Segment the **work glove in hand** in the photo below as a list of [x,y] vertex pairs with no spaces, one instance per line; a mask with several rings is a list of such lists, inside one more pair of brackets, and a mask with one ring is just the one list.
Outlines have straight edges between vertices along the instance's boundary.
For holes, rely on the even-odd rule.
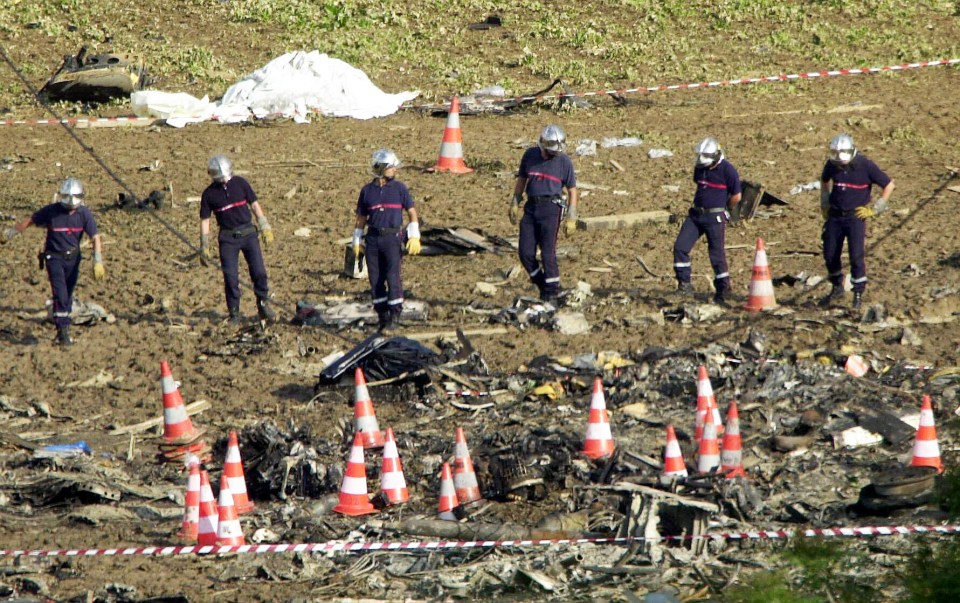
[[407,233],[408,239],[406,245],[407,252],[411,255],[418,255],[421,251],[421,237],[418,222],[410,222],[407,227]]
[[260,232],[260,238],[264,246],[267,247],[271,245],[274,241],[274,236],[272,229],[265,216],[261,216],[258,221]]
[[201,242],[199,256],[202,266],[215,266],[216,264],[214,257],[209,246],[209,235],[201,235]]
[[522,199],[522,195],[514,195],[511,201],[508,211],[508,218],[511,224],[515,226],[518,222],[519,216],[519,204]]
[[575,233],[577,229],[577,222],[578,214],[576,206],[570,205],[567,210],[567,216],[563,223],[565,235],[569,236]]
[[0,235],[0,244],[5,244],[10,241],[19,234],[16,228],[10,227],[4,229]]
[[104,280],[106,277],[106,271],[104,265],[100,262],[95,262],[93,265],[93,272],[95,280],[100,281]]
[[361,242],[363,238],[363,229],[358,228],[354,230],[352,241],[352,249],[355,257],[359,256],[361,248]]
[[825,220],[829,218],[829,206],[821,206],[820,209],[821,214],[823,219]]
[[866,206],[862,206],[855,209],[855,214],[857,218],[866,220],[875,217],[876,213],[873,208]]

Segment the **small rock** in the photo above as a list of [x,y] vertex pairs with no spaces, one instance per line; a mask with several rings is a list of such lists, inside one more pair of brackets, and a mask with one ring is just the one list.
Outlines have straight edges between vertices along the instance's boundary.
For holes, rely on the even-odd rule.
[[473,292],[477,294],[483,295],[489,297],[496,295],[498,292],[498,288],[494,285],[489,283],[481,282],[477,282],[474,288]]
[[901,333],[899,342],[901,345],[912,346],[918,346],[922,345],[922,340],[917,334],[908,327],[904,327]]

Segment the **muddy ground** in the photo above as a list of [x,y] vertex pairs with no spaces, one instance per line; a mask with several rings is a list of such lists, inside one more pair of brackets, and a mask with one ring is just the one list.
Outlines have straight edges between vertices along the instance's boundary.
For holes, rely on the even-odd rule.
[[[576,234],[562,242],[580,252],[560,262],[564,288],[586,280],[601,300],[615,294],[621,303],[594,303],[584,310],[593,331],[575,337],[534,329],[472,339],[493,373],[513,373],[539,354],[567,355],[611,349],[626,354],[652,346],[699,349],[711,343],[741,343],[751,327],[765,332],[772,354],[851,345],[886,357],[940,367],[959,365],[955,319],[960,300],[955,289],[958,262],[954,231],[957,196],[948,166],[957,166],[956,70],[935,67],[911,72],[632,97],[624,108],[602,99],[591,109],[561,110],[546,104],[505,116],[464,116],[462,124],[466,161],[478,170],[470,175],[428,174],[417,169],[435,163],[445,121],[408,111],[374,121],[318,119],[311,125],[276,123],[239,126],[129,127],[78,130],[76,134],[141,195],[172,183],[172,202],[158,214],[174,233],[147,212],[112,209],[120,188],[60,126],[4,127],[0,133],[0,157],[14,161],[0,173],[0,218],[6,227],[48,202],[59,180],[69,175],[82,179],[105,241],[106,282],[96,283],[85,263],[76,296],[103,305],[117,321],[75,328],[76,345],[64,350],[52,345],[53,329],[40,318],[49,290],[34,256],[43,234],[34,229],[0,250],[0,393],[21,405],[45,401],[53,416],[17,422],[11,430],[41,444],[85,439],[103,462],[175,489],[182,477],[153,468],[156,438],[139,436],[132,462],[125,461],[130,440],[107,435],[108,428],[147,420],[160,412],[159,360],[169,359],[187,402],[207,398],[213,405],[197,419],[218,439],[230,428],[243,430],[264,419],[309,427],[317,436],[337,439],[334,424],[353,415],[351,406],[331,400],[311,403],[319,357],[359,342],[369,331],[333,332],[290,324],[297,301],[344,295],[367,300],[367,283],[340,277],[344,249],[337,241],[352,234],[352,208],[374,148],[394,148],[407,167],[399,174],[413,192],[424,225],[467,226],[500,236],[516,235],[505,216],[517,161],[545,123],[561,123],[571,141],[638,135],[646,140],[642,147],[599,149],[597,156],[574,158],[580,182],[599,186],[582,199],[581,216],[661,209],[682,215],[692,198],[692,146],[705,135],[715,135],[740,173],[790,203],[781,214],[728,230],[728,257],[735,290],[745,298],[757,237],[765,238],[773,275],[823,275],[817,191],[791,195],[790,188],[818,179],[829,138],[843,130],[898,183],[890,211],[870,225],[866,304],[882,304],[889,315],[911,323],[920,345],[902,346],[898,330],[867,334],[836,325],[844,310],[823,311],[813,304],[827,287],[777,287],[782,313],[749,314],[735,307],[714,323],[653,325],[632,319],[675,305],[671,250],[678,224]],[[214,270],[201,267],[179,236],[198,241],[198,196],[206,184],[205,159],[226,152],[256,189],[278,239],[267,255],[270,284],[282,321],[268,328],[275,340],[258,354],[221,355],[238,330],[226,324],[221,279]],[[52,597],[66,599],[115,581],[136,586],[141,597],[183,593],[193,600],[272,600],[344,595],[390,597],[389,587],[359,581],[343,592],[322,591],[310,580],[271,580],[260,574],[223,580],[215,560],[138,558],[74,560],[70,571],[44,577]],[[518,260],[511,254],[481,254],[467,257],[407,257],[403,271],[408,296],[431,304],[429,323],[405,327],[414,331],[484,328],[484,317],[464,310],[470,303],[502,308],[534,290],[521,276],[487,299],[473,292],[477,281],[497,279]],[[76,525],[63,507],[39,511],[8,505],[0,511],[0,549],[166,544],[179,521]],[[427,417],[440,429],[493,427],[489,417],[472,416],[434,401],[428,411],[400,401],[377,405],[381,425],[392,424],[397,432]],[[694,250],[695,285],[703,302],[710,298],[710,270],[703,241]],[[17,449],[5,446],[4,480],[36,477]],[[435,503],[434,483],[413,483],[414,507],[429,513]],[[123,380],[112,387],[66,387],[104,370]],[[542,504],[512,509],[512,518],[532,522],[556,509]],[[648,159],[652,147],[670,148],[673,158]],[[279,511],[281,502],[260,503],[264,519]],[[245,292],[242,311],[253,317],[253,296]],[[311,357],[298,354],[298,341],[319,351]],[[169,302],[163,312],[151,300]],[[159,170],[140,170],[159,160]],[[659,278],[644,271],[639,256]],[[293,236],[307,226],[310,237]]]

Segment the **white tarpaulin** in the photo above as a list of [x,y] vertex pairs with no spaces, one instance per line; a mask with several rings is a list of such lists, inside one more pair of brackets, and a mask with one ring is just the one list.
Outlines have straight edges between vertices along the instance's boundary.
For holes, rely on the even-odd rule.
[[295,51],[278,57],[230,87],[219,102],[213,103],[181,93],[176,94],[156,91],[138,91],[131,95],[133,110],[138,116],[151,116],[165,119],[169,125],[180,127],[186,124],[214,119],[224,124],[268,117],[288,117],[300,122],[308,122],[311,112],[329,116],[367,119],[394,114],[403,103],[417,97],[420,92],[412,91],[389,94],[378,89],[363,72],[342,61],[317,52]]

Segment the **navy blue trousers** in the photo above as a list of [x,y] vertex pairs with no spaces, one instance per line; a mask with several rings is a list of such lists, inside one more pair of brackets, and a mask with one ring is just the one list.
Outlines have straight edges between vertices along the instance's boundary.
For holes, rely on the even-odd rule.
[[73,293],[78,280],[80,261],[80,253],[75,253],[67,257],[49,254],[45,254],[45,264],[52,290],[54,324],[59,328],[68,326],[72,323],[70,316],[72,309]]
[[401,233],[385,234],[372,234],[368,233],[365,238],[366,244],[365,254],[374,308],[378,315],[391,314],[396,317],[400,315],[404,299],[401,275],[402,241]]
[[[562,207],[556,203],[546,201],[534,203],[528,201],[524,207],[524,213],[520,223],[519,240],[519,258],[530,279],[539,289],[541,298],[554,297],[558,295],[560,287],[560,272],[556,254],[557,250],[557,237],[563,211]],[[540,250],[540,262],[536,256],[537,246]]]
[[726,217],[724,213],[700,214],[691,212],[685,220],[673,248],[675,274],[678,282],[691,282],[691,267],[690,252],[696,242],[701,236],[706,235],[709,257],[714,273],[714,287],[717,292],[730,290],[730,281],[725,252],[725,237]]
[[224,279],[225,296],[228,309],[239,309],[240,305],[241,292],[239,284],[239,256],[241,251],[247,263],[250,277],[253,284],[255,294],[258,299],[267,299],[269,294],[266,269],[258,237],[258,232],[254,231],[250,234],[239,238],[233,237],[231,231],[221,231],[218,237],[220,258]]
[[828,273],[828,279],[832,285],[842,285],[844,277],[841,260],[844,238],[847,242],[850,266],[852,287],[855,292],[862,292],[866,289],[867,280],[865,256],[866,221],[855,216],[846,217],[829,217],[825,223],[822,235],[823,249],[823,255]]

